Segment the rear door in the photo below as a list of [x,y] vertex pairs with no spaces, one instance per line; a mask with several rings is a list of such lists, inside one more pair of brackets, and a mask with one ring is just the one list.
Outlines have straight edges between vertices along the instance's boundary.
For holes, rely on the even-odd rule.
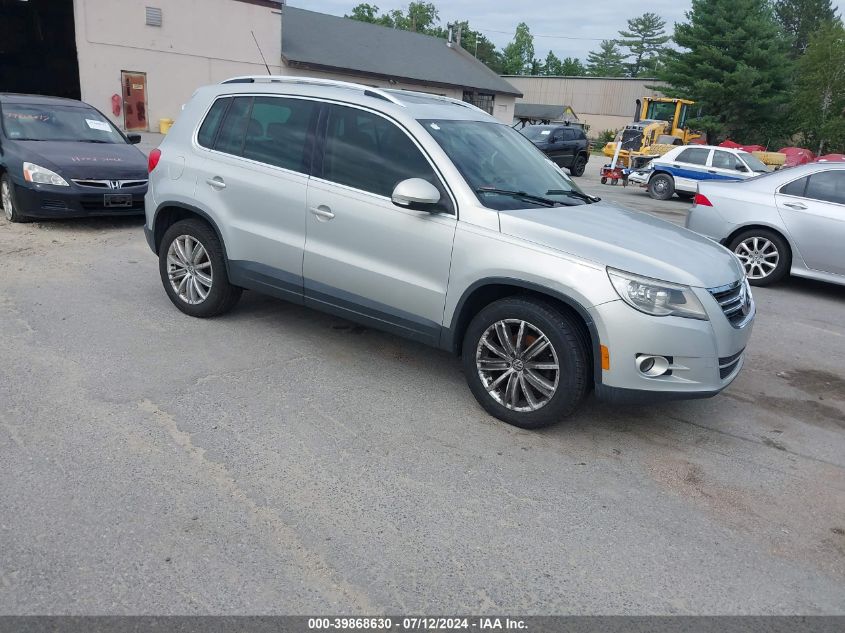
[[199,154],[204,157],[197,182],[196,197],[201,206],[212,210],[223,232],[233,283],[294,300],[302,299],[302,265],[305,240],[306,196],[319,103],[305,99],[267,95],[251,96],[223,97],[211,108],[207,119],[222,115],[222,123],[216,130],[203,124],[198,134]]
[[573,163],[579,143],[576,130],[569,128],[562,128],[564,148],[563,151],[563,166],[569,167]]
[[812,269],[845,276],[845,170],[834,169],[818,172],[784,185],[776,195],[778,210],[789,232],[796,243],[806,265]]

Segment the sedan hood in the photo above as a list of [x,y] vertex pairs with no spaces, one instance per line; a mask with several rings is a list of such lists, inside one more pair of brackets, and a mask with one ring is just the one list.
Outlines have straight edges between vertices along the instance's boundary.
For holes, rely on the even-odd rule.
[[611,267],[656,279],[698,287],[711,288],[734,282],[744,276],[740,264],[728,250],[712,241],[693,232],[647,214],[633,211],[609,203],[596,203],[577,206],[500,211],[500,224],[502,233],[533,242]]
[[117,144],[108,144],[76,142],[28,141],[18,141],[19,153],[24,160],[38,164],[55,171],[65,178],[92,179],[147,179],[147,162],[142,152],[135,146],[123,143]]

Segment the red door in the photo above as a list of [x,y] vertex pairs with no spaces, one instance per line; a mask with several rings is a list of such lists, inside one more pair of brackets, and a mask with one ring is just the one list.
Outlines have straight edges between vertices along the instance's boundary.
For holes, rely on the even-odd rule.
[[133,72],[122,71],[123,100],[124,104],[124,126],[127,131],[148,131],[146,88],[146,74]]

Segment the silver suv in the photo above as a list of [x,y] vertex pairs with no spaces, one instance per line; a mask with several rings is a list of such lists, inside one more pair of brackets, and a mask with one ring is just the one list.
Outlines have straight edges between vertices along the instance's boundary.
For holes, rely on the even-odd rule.
[[232,308],[246,288],[325,311],[462,355],[468,385],[480,404],[495,417],[524,428],[539,428],[573,412],[592,388],[603,399],[645,401],[713,396],[728,385],[740,372],[756,309],[740,263],[732,253],[710,240],[650,216],[603,203],[581,191],[566,174],[518,132],[469,104],[439,96],[312,79],[267,76],[238,78],[197,91],[158,150],[150,155],[150,185],[146,200],[146,236],[159,259],[161,280],[171,301],[187,315],[211,318]]

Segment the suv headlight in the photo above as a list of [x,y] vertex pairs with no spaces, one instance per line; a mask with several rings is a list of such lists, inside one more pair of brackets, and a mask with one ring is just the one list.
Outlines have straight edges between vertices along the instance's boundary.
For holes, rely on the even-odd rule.
[[637,310],[653,316],[676,316],[704,320],[709,319],[701,303],[689,286],[671,283],[640,276],[614,269],[608,268],[607,272],[611,282],[621,299]]
[[40,184],[47,184],[59,186],[69,186],[68,182],[63,178],[53,171],[32,163],[23,162],[23,173],[25,181]]

